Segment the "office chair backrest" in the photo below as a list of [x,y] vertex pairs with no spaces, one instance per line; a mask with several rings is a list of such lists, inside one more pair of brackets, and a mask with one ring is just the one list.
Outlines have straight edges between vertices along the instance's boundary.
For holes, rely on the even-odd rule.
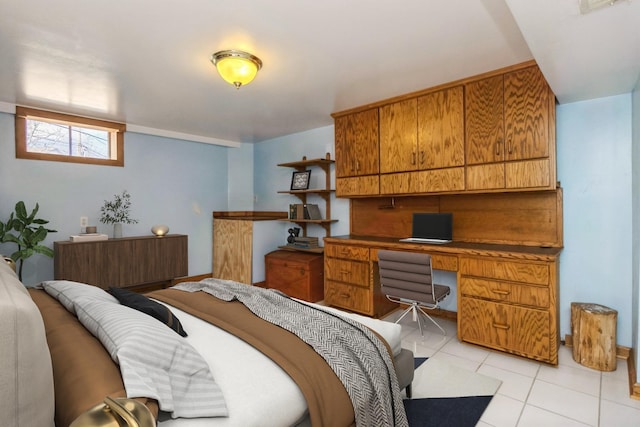
[[400,298],[433,304],[437,302],[433,284],[431,258],[430,254],[397,251],[379,250],[378,252],[380,281],[382,293],[388,295]]

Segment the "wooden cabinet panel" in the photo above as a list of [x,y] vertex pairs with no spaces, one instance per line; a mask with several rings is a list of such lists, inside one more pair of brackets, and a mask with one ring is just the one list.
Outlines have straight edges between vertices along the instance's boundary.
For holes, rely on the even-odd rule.
[[228,280],[232,280],[247,284],[252,284],[252,270],[253,242],[252,238],[253,234],[253,221],[228,219],[213,219],[213,277]]
[[462,295],[475,297],[489,299],[511,303],[531,306],[541,308],[549,308],[550,297],[549,294],[549,288],[544,286],[530,286],[519,284],[482,279],[465,277],[461,277],[459,285],[459,291]]
[[471,165],[503,161],[504,125],[503,100],[504,96],[503,75],[492,77],[469,83],[465,87],[465,126],[466,164]]
[[463,276],[470,276],[481,277],[505,280],[516,282],[544,285],[548,285],[550,280],[549,263],[538,263],[531,261],[510,261],[498,259],[484,258],[461,257],[460,262],[460,274]]
[[338,259],[332,259],[325,264],[326,274],[327,279],[333,280],[369,288],[370,286],[370,270],[368,262],[363,262]]
[[89,242],[73,242],[63,241],[54,243],[54,279],[59,280],[68,280],[86,283],[104,288],[115,287],[131,287],[158,284],[163,285],[178,277],[186,276],[188,272],[188,237],[184,235],[168,235],[163,237],[147,236],[113,239]]
[[547,311],[531,309],[464,297],[460,298],[458,318],[462,317],[466,320],[459,324],[459,331],[464,340],[497,349],[514,353],[539,360],[550,361],[552,357],[551,352],[550,316]]
[[409,172],[381,175],[380,180],[380,194],[430,193],[460,191],[464,190],[464,167],[453,168],[429,170],[414,172]]
[[501,189],[505,187],[505,167],[504,163],[491,163],[491,164],[468,166],[466,168],[466,190],[482,190]]
[[367,175],[367,176],[344,178],[336,178],[336,196],[342,197],[377,195],[380,193],[379,184],[379,175]]
[[370,251],[368,247],[357,246],[343,245],[335,245],[331,244],[325,246],[325,253],[327,257],[347,259],[361,261],[368,261],[370,258]]
[[338,307],[368,315],[374,315],[373,304],[373,298],[372,291],[363,287],[351,286],[343,283],[327,280],[325,288],[325,303],[329,305]]
[[417,116],[418,120],[417,131],[417,149],[418,170],[464,166],[464,102],[463,87],[459,86],[424,95],[417,99]]
[[553,177],[551,163],[550,159],[541,159],[539,160],[534,160],[505,163],[506,188],[533,188],[538,187],[547,188],[552,186],[551,176]]
[[417,143],[417,100],[414,98],[402,101],[380,107],[380,173],[389,173],[416,170],[418,162]]
[[529,67],[524,69],[505,74],[504,79],[504,104],[505,126],[506,160],[516,160],[549,157],[549,104],[551,93],[546,81],[538,67]]
[[379,125],[378,108],[368,110],[335,118],[335,140],[336,174],[337,178],[375,174],[379,173],[379,160],[378,156],[379,142]]

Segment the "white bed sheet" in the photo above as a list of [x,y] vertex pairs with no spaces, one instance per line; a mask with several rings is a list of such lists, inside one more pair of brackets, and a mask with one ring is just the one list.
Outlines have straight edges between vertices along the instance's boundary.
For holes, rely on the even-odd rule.
[[[229,412],[229,417],[192,419],[168,419],[160,417],[158,427],[247,427],[308,425],[307,405],[303,395],[291,377],[275,363],[248,344],[223,330],[212,325],[175,307],[169,306],[181,322],[188,334],[187,341],[202,354],[209,365],[214,378],[222,390]],[[373,329],[388,341],[395,355],[401,350],[401,327],[393,323],[348,313],[321,305],[321,308],[358,320]]]

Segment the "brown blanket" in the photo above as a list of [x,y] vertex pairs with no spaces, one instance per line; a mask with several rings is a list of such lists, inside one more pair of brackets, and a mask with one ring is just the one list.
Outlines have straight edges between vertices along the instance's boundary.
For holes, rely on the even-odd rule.
[[[117,397],[127,397],[118,366],[113,361],[98,339],[85,329],[76,317],[43,290],[29,288],[29,293],[41,312],[45,326],[46,336],[52,359],[55,394],[55,422],[57,427],[66,427],[82,413],[103,401],[106,396]],[[158,413],[157,402],[139,399],[146,403],[156,418]]]
[[269,357],[287,372],[298,385],[306,399],[312,426],[349,426],[354,424],[355,417],[349,396],[338,378],[326,362],[309,346],[293,334],[254,315],[239,301],[225,302],[202,292],[190,293],[172,289],[166,289],[146,294],[150,297],[162,301],[213,324],[245,341]]

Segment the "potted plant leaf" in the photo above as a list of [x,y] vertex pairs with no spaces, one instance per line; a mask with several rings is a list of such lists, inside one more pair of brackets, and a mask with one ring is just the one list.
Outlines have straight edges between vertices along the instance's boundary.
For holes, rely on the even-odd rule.
[[38,202],[29,215],[23,201],[19,201],[15,206],[15,212],[11,213],[9,219],[5,222],[0,221],[0,243],[15,243],[19,248],[9,256],[18,264],[18,276],[22,281],[23,265],[23,261],[37,253],[45,255],[49,257],[53,257],[54,253],[52,249],[41,244],[50,232],[58,232],[54,230],[43,227],[50,222],[40,218],[36,218],[39,208]]
[[113,237],[118,238],[122,237],[122,224],[135,224],[139,221],[130,217],[131,201],[131,195],[125,190],[120,194],[114,195],[114,199],[111,201],[104,200],[104,204],[101,208],[101,215],[100,222],[106,224],[113,224],[114,228]]

